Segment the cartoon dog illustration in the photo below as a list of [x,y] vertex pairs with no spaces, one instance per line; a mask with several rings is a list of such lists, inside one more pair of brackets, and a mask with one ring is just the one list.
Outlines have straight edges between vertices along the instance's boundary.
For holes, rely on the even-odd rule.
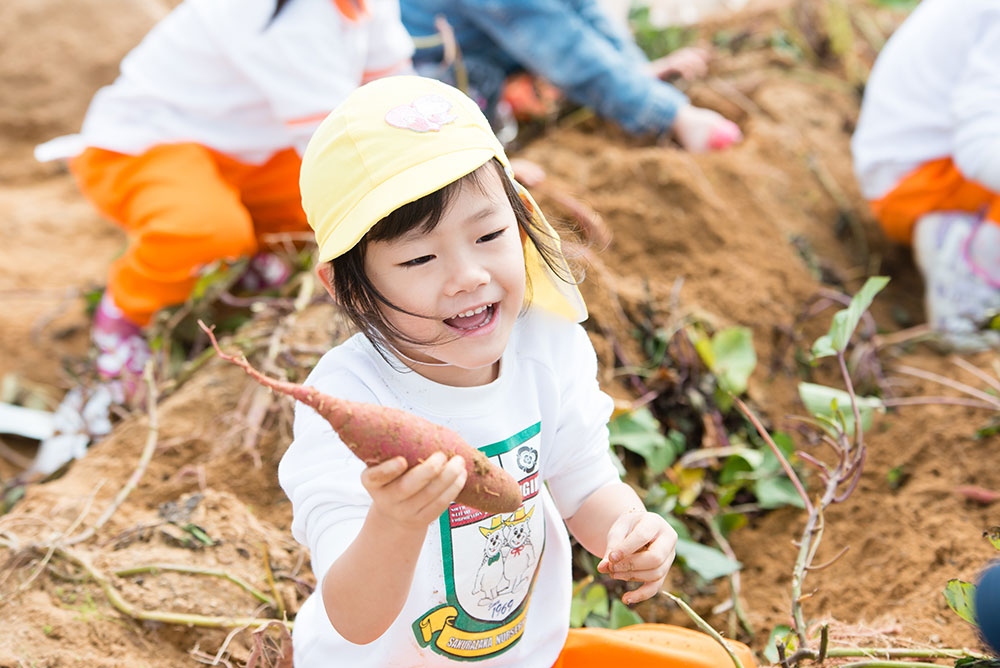
[[510,589],[510,583],[505,574],[505,569],[501,547],[505,546],[508,528],[498,515],[493,517],[491,528],[479,527],[480,531],[486,539],[483,559],[476,575],[471,594],[483,593],[483,597],[479,601],[479,606],[489,606],[502,593]]
[[531,516],[534,510],[534,506],[526,513],[523,507],[518,509],[513,516],[502,523],[508,528],[505,544],[502,549],[504,575],[510,583],[510,591],[515,592],[531,580],[536,563],[536,557],[531,538],[530,527],[527,521]]

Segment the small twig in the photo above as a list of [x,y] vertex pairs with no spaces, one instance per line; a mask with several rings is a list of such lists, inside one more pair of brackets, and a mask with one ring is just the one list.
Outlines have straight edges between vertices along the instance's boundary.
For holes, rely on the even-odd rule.
[[157,407],[157,390],[153,377],[153,363],[150,359],[145,365],[143,376],[147,386],[147,410],[149,424],[146,443],[136,468],[123,488],[118,492],[113,501],[92,526],[77,536],[66,540],[64,544],[68,546],[74,545],[89,539],[106,523],[136,487],[147,469],[155,451],[159,433]]
[[962,397],[932,396],[926,397],[903,397],[883,399],[882,403],[887,407],[897,407],[919,405],[951,405],[996,411],[1000,409],[997,405]]
[[292,622],[252,617],[234,617],[212,616],[140,609],[127,602],[114,587],[106,576],[89,562],[83,555],[76,553],[65,547],[56,546],[55,551],[59,556],[77,565],[88,574],[102,590],[111,605],[127,616],[140,620],[182,625],[213,628],[227,628],[246,627],[255,628],[272,623],[281,623],[292,629]]
[[817,566],[810,565],[806,567],[807,570],[812,571],[817,571],[822,570],[830,566],[841,558],[845,554],[850,550],[850,546],[845,546],[841,551],[829,560]]
[[277,589],[270,562],[269,551],[266,542],[261,542],[260,546],[263,556],[263,561],[266,579],[273,596],[273,603],[280,618],[284,619],[286,616],[286,608],[282,597],[278,589]]
[[753,412],[737,397],[733,396],[734,403],[737,407],[751,422],[759,434],[769,446],[779,461],[784,471],[793,484],[804,503],[806,511],[811,514],[813,510],[812,503],[801,482],[782,451],[774,442],[770,435]]
[[935,373],[921,369],[904,365],[893,367],[894,371],[907,375],[935,382],[944,386],[954,389],[967,395],[981,400],[990,404],[998,410],[1000,410],[1000,399],[969,385]]
[[954,364],[978,378],[995,390],[1000,392],[1000,382],[997,378],[986,373],[963,358],[954,355],[948,358]]
[[21,454],[8,445],[0,438],[0,456],[18,468],[26,470],[32,467],[33,460]]
[[75,531],[89,511],[96,495],[103,485],[103,480],[97,484],[85,503],[83,508],[68,528],[62,533],[56,536],[49,544],[35,547],[36,551],[46,550],[44,554],[34,570],[25,581],[20,584],[9,596],[0,597],[0,604],[12,599],[27,589],[36,578],[45,570],[58,548],[60,538]]
[[744,668],[742,663],[719,633],[685,602],[678,597],[664,590],[659,591],[676,603],[695,623],[700,629],[709,635],[721,645],[728,655],[736,668]]
[[119,577],[124,577],[146,573],[154,575],[161,571],[210,576],[225,579],[235,584],[250,594],[259,601],[270,606],[275,606],[274,600],[238,576],[222,571],[211,569],[205,569],[191,566],[163,563],[156,563],[116,570],[114,574]]
[[210,665],[215,665],[221,661],[221,657],[226,651],[233,638],[239,633],[245,630],[248,627],[236,627],[230,631],[227,635],[222,644],[216,653],[213,664]]
[[[731,593],[732,610],[737,620],[751,639],[755,636],[755,631],[748,618],[740,600],[741,588],[740,570],[736,570],[728,575]],[[686,513],[699,518],[707,527],[723,553],[733,561],[737,561],[737,556],[731,545],[717,525],[713,516],[702,510],[691,507]]]

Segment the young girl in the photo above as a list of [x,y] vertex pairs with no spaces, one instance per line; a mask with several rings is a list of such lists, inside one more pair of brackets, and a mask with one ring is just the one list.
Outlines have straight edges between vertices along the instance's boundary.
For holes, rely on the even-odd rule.
[[[186,300],[201,268],[215,261],[259,254],[265,235],[307,229],[297,184],[301,153],[319,122],[352,90],[368,79],[410,69],[412,43],[400,21],[396,0],[185,0],[150,32],[122,62],[119,79],[95,94],[80,133],[44,144],[35,151],[40,159],[68,158],[81,190],[101,213],[126,228],[129,246],[111,265],[106,293],[96,313],[93,335],[100,352],[97,369],[107,378],[139,373],[149,350],[141,331],[157,310]],[[274,256],[256,255],[247,284],[264,287],[281,282],[289,271]]]
[[1000,308],[1000,58],[1000,4],[992,0],[968,0],[957,4],[948,0],[924,0],[894,33],[878,57],[869,80],[852,146],[857,178],[888,238],[913,245],[915,258],[925,278],[925,298],[928,322],[952,348],[969,349],[1000,346],[1000,333],[990,328]]
[[[293,535],[309,548],[318,586],[299,611],[294,627],[296,666],[454,666],[459,660],[518,667],[579,666],[586,655],[600,663],[610,650],[628,666],[652,665],[664,656],[663,632],[655,625],[597,641],[587,634],[567,641],[571,593],[571,553],[566,528],[600,560],[599,571],[642,584],[623,597],[630,604],[657,594],[674,557],[675,533],[659,515],[647,512],[634,491],[620,480],[610,458],[606,425],[613,403],[598,387],[596,356],[585,331],[577,324],[587,313],[560,250],[559,239],[526,192],[512,179],[508,160],[474,101],[444,83],[418,77],[391,77],[361,87],[323,122],[305,152],[301,177],[303,205],[319,245],[319,278],[361,332],[324,355],[306,382],[331,395],[403,409],[453,429],[520,481],[524,500],[515,513],[488,515],[453,502],[466,480],[463,460],[436,455],[408,470],[402,457],[367,468],[312,409],[297,408],[294,440],[279,465],[279,481],[293,503]],[[688,665],[719,666],[727,660],[721,648],[706,636],[708,662]]]

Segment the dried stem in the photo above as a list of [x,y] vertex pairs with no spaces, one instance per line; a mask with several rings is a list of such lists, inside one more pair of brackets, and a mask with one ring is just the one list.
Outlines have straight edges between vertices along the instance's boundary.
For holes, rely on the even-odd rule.
[[783,469],[788,477],[792,482],[796,490],[804,502],[806,511],[812,514],[813,508],[810,499],[797,475],[791,466],[784,454],[774,442],[769,433],[763,426],[756,416],[738,397],[733,396],[734,403],[741,412],[749,419],[763,439],[765,440],[779,461]]
[[989,404],[996,410],[1000,410],[1000,399],[969,385],[929,371],[904,365],[894,367],[894,371],[907,375],[935,382],[941,385],[951,388]]
[[158,398],[157,390],[153,377],[153,363],[151,359],[146,363],[143,374],[147,387],[147,411],[149,424],[146,442],[138,464],[126,484],[118,493],[112,502],[93,525],[79,535],[64,541],[63,545],[70,546],[87,540],[103,527],[138,484],[147,469],[156,448],[159,430],[158,423],[157,402]]
[[[728,576],[730,587],[733,613],[746,633],[751,638],[755,637],[755,632],[748,618],[740,600],[741,586],[740,570],[736,570]],[[689,508],[687,514],[695,516],[705,524],[723,553],[732,560],[737,561],[737,556],[731,545],[717,525],[713,516],[707,512],[696,508]],[[731,627],[731,635],[735,634],[735,629]]]
[[677,604],[695,623],[700,629],[709,635],[720,644],[729,656],[736,668],[743,668],[743,664],[731,649],[721,635],[684,601],[678,597],[670,593],[665,590],[661,590],[661,594],[665,595]]
[[283,619],[286,618],[286,608],[282,597],[276,586],[270,562],[269,550],[266,542],[261,542],[261,548],[263,555],[263,561],[266,579],[273,596],[273,602],[275,606],[279,617]]
[[160,563],[138,566],[117,570],[113,572],[118,578],[147,573],[154,574],[161,572],[174,572],[215,577],[225,579],[239,586],[259,601],[273,607],[278,607],[273,599],[238,576],[223,571],[176,564]]
[[[217,628],[230,628],[244,627],[255,628],[276,622],[272,619],[263,619],[255,617],[233,617],[211,616],[164,611],[139,609],[127,602],[104,574],[90,563],[84,556],[61,546],[55,546],[55,551],[57,555],[78,566],[100,587],[111,605],[124,614],[135,619],[190,626]],[[286,625],[290,630],[292,622],[280,621]]]
[[997,378],[986,373],[974,365],[960,357],[956,356],[952,356],[948,359],[954,364],[960,368],[975,376],[995,390],[1000,392],[1000,382]]

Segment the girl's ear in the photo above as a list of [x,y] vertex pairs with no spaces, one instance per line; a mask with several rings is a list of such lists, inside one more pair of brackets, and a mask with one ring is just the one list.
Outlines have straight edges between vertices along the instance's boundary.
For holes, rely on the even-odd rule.
[[317,265],[315,269],[316,276],[317,276],[324,287],[335,303],[338,302],[335,291],[332,284],[333,282],[333,267],[331,262],[326,262]]

